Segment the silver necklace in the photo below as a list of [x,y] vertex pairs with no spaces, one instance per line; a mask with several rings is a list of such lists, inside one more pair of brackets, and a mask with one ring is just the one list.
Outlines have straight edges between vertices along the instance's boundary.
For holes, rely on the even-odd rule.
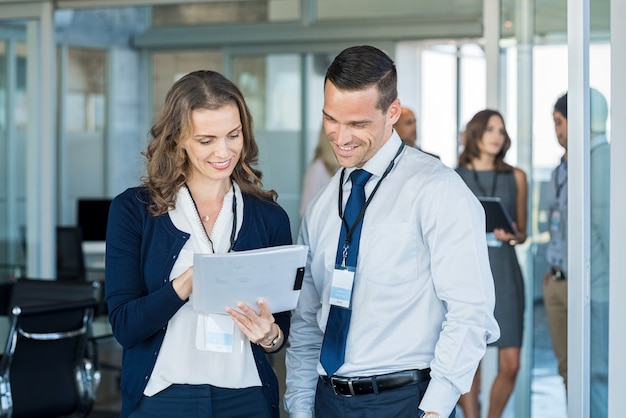
[[[211,252],[215,254],[214,245],[203,223],[203,219],[200,215],[197,205],[194,199],[189,187],[185,184],[186,189],[189,197],[193,205],[196,217],[196,219],[200,225],[204,234],[205,239],[209,244],[211,248]],[[205,216],[207,223],[209,219],[210,219],[208,215]]]
[[[210,245],[212,253],[215,253],[213,241],[211,239],[204,225],[203,220],[199,213],[198,208],[188,185],[185,182],[185,187],[195,210],[196,218],[202,228],[206,240]],[[232,206],[233,220],[230,239],[230,243],[228,251],[229,253],[234,247],[235,243],[235,239],[237,220],[237,204],[235,191],[232,185],[233,189]],[[216,220],[219,219],[223,209],[223,204],[216,218]],[[210,218],[206,214],[204,218],[208,218],[207,223]]]

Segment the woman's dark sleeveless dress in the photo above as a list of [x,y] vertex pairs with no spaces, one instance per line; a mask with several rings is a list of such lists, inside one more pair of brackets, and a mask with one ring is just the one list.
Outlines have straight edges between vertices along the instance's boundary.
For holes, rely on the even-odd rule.
[[[524,281],[514,247],[506,243],[499,247],[489,247],[489,256],[495,288],[495,317],[501,329],[501,338],[492,345],[499,347],[521,347],[523,335],[524,305]],[[516,206],[517,188],[513,172],[507,173],[500,172],[496,174],[496,170],[480,171],[474,171],[464,167],[460,167],[456,170],[476,196],[487,196],[500,197],[504,205],[509,212],[512,219],[516,220]],[[494,187],[494,178],[497,174]]]

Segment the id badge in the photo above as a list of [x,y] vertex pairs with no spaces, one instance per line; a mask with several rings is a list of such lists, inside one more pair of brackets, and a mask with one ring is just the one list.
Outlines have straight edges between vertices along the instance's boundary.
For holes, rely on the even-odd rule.
[[556,209],[555,209],[551,211],[550,222],[550,232],[555,235],[559,232],[560,228],[561,219],[561,215],[560,210]]
[[218,315],[216,314],[206,315],[198,315],[196,338],[196,349],[203,351],[207,351],[229,353],[233,352],[234,330],[235,324],[229,315]]
[[486,234],[487,246],[490,247],[501,247],[503,243],[494,236],[496,235],[492,232],[490,232]]
[[350,305],[355,273],[354,268],[350,267],[346,268],[335,268],[332,281],[329,304],[345,308],[350,308]]

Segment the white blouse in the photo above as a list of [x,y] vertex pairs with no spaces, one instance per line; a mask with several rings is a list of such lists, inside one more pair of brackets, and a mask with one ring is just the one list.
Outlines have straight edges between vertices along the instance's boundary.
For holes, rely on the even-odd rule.
[[[151,396],[174,384],[208,384],[225,388],[241,388],[261,385],[249,340],[226,314],[222,315],[207,314],[193,310],[192,293],[189,302],[183,305],[175,315],[170,319],[165,337],[154,368],[144,392],[145,396]],[[211,244],[204,233],[202,224],[187,188],[181,188],[178,192],[175,209],[168,212],[176,229],[190,233],[191,237],[184,245],[170,274],[170,281],[177,277],[193,264],[193,253],[212,253]],[[226,253],[230,246],[233,217],[232,208],[233,195],[236,195],[237,235],[241,227],[243,219],[243,199],[238,185],[233,182],[233,188],[227,193],[210,237],[216,253]],[[196,348],[196,334],[203,331],[201,325],[210,317],[233,325],[233,339],[232,352],[219,352]]]

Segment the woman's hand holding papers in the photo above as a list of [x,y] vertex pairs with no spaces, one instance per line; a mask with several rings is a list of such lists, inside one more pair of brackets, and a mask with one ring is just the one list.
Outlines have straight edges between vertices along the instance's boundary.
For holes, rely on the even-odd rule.
[[237,305],[238,310],[228,307],[226,311],[241,330],[251,341],[260,345],[268,352],[276,351],[280,346],[281,335],[280,328],[275,324],[275,320],[267,303],[263,299],[259,299],[257,303],[260,309],[260,314],[243,302],[239,302]]

